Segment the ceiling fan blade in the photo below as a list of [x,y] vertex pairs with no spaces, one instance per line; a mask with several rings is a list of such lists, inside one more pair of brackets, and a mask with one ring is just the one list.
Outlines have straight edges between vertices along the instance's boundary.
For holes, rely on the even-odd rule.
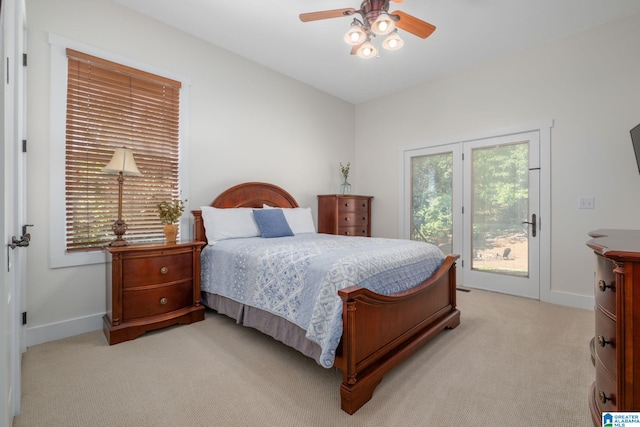
[[318,20],[334,18],[352,15],[356,10],[353,8],[345,8],[343,9],[339,9],[322,11],[318,12],[304,13],[299,15],[301,21],[306,22]]
[[363,44],[358,44],[360,45],[356,45],[352,46],[350,53],[352,55],[356,55],[357,53],[357,52],[362,45]]
[[395,11],[390,14],[397,16],[399,19],[395,23],[396,26],[419,37],[424,39],[428,37],[435,31],[436,27],[433,25],[419,19],[413,16],[408,14],[401,11]]

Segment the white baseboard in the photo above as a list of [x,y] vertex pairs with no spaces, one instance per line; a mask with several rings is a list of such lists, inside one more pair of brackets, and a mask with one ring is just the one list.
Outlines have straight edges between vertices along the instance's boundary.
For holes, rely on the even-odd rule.
[[84,333],[102,329],[104,312],[92,315],[71,319],[59,322],[31,327],[27,326],[26,335],[27,347],[61,339]]
[[594,311],[595,298],[592,296],[588,296],[570,293],[551,290],[544,293],[540,299],[541,301],[566,306]]

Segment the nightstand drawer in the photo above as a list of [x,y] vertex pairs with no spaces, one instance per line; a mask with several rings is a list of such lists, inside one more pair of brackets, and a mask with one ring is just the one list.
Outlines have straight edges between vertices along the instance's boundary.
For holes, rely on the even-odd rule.
[[192,280],[168,286],[152,287],[147,289],[124,291],[122,304],[123,308],[123,318],[125,321],[133,319],[149,317],[174,311],[184,307],[190,306],[193,302]]
[[138,258],[132,257],[123,260],[123,275],[126,279],[123,283],[124,288],[136,287],[148,285],[172,282],[193,277],[193,259],[191,251],[179,254],[171,254],[154,256],[150,256]]

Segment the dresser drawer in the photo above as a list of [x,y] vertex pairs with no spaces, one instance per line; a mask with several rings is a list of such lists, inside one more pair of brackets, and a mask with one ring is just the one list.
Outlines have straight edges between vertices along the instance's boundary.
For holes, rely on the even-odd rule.
[[616,287],[614,270],[616,267],[615,263],[598,255],[596,258],[595,283],[595,299],[597,304],[605,310],[615,316],[616,314]]
[[369,208],[369,198],[344,198],[339,200],[338,209],[341,213],[345,212],[362,211],[366,212]]
[[152,287],[145,289],[124,291],[122,304],[124,321],[158,315],[170,312],[192,305],[193,301],[193,285],[191,280],[168,286]]
[[602,367],[597,359],[596,364],[595,398],[601,413],[602,412],[609,412],[617,410],[617,398],[616,394],[617,386],[615,378],[611,376],[603,366]]
[[339,220],[338,227],[366,226],[368,224],[368,220],[367,211],[361,212],[341,212],[339,216]]
[[367,229],[366,224],[365,226],[355,227],[339,227],[338,230],[338,235],[351,236],[363,236],[367,237]]
[[594,345],[597,356],[603,366],[614,378],[617,374],[616,349],[616,322],[599,309],[595,309],[595,336]]
[[177,254],[170,254],[137,258],[136,257],[126,258],[123,261],[123,275],[124,279],[123,284],[124,288],[136,287],[154,284],[168,283],[192,277],[193,275],[193,260],[191,252]]

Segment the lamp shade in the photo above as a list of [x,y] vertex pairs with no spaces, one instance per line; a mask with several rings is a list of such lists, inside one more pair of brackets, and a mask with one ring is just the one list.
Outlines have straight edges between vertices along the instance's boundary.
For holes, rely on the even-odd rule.
[[399,49],[403,46],[404,42],[399,36],[396,29],[390,34],[389,34],[382,44],[383,47],[388,50],[395,50]]
[[377,35],[385,35],[393,31],[395,27],[395,23],[387,13],[381,13],[374,22],[371,26],[371,30]]
[[362,44],[366,38],[366,34],[362,27],[357,20],[354,20],[351,25],[351,27],[345,35],[344,39],[346,43],[353,46]]
[[366,59],[375,57],[377,55],[377,51],[371,42],[371,41],[368,40],[364,43],[363,43],[357,51],[357,55],[361,58]]
[[103,172],[117,174],[121,172],[125,175],[130,176],[142,176],[142,174],[139,170],[135,162],[132,150],[125,147],[115,149],[113,156],[109,163],[102,169]]

